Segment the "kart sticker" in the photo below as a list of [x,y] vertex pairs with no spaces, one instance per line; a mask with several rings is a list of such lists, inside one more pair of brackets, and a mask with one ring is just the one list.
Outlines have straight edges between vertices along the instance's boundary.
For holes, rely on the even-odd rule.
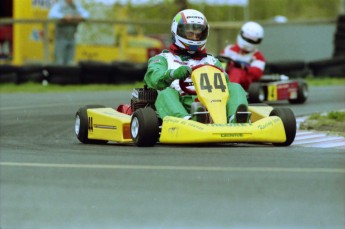
[[277,100],[278,96],[277,89],[277,85],[269,85],[268,87],[268,91],[267,100],[269,101],[273,101]]
[[227,91],[226,90],[226,87],[224,83],[220,73],[214,73],[213,85],[210,83],[209,77],[207,73],[201,73],[200,76],[200,86],[201,90],[206,90],[210,93],[212,93],[212,90],[214,85],[214,89],[219,89],[223,92]]

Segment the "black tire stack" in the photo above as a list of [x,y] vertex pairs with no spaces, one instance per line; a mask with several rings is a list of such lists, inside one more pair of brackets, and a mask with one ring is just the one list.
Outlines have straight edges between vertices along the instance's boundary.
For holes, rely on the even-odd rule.
[[80,62],[79,63],[80,69],[81,83],[84,84],[106,84],[110,83],[110,79],[112,70],[112,67],[108,64],[103,62],[89,61],[82,61]]
[[345,15],[339,15],[337,21],[336,29],[333,42],[334,47],[333,56],[332,58],[314,61],[308,62],[308,66],[314,76],[345,77]]
[[334,37],[334,50],[333,55],[334,57],[345,56],[345,15],[339,15],[337,20],[337,24],[336,31]]
[[147,69],[147,64],[145,63],[134,63],[122,61],[116,61],[112,63],[111,62],[112,69],[110,81],[110,83],[115,84],[120,84],[136,82],[142,82]]
[[332,57],[334,58],[320,60],[309,62],[309,68],[311,69],[313,76],[320,77],[345,77],[345,56],[338,56],[336,57]]
[[18,68],[15,66],[10,65],[6,64],[4,65],[0,65],[0,83],[16,83],[17,81],[17,72]]
[[29,64],[20,66],[8,65],[0,65],[0,83],[11,83],[20,84],[28,82],[58,84],[62,85],[93,84],[122,84],[127,83],[142,82],[147,69],[147,63],[134,63],[121,61],[110,63],[91,61],[80,61],[77,65],[67,66],[51,64],[46,65],[36,64]]
[[34,64],[30,65],[24,65],[20,67],[17,67],[17,79],[16,84],[20,84],[24,83],[29,82],[41,83],[44,78],[44,74],[42,65],[38,64]]
[[267,63],[265,69],[265,74],[281,74],[289,76],[291,78],[302,78],[306,77],[309,73],[308,65],[307,65],[305,61],[300,61],[296,60],[298,61],[283,61]]
[[81,84],[81,80],[80,73],[81,69],[79,65],[73,66],[52,65],[48,65],[43,67],[43,70],[45,74],[45,80],[46,80],[50,83],[54,84],[67,85],[72,85]]

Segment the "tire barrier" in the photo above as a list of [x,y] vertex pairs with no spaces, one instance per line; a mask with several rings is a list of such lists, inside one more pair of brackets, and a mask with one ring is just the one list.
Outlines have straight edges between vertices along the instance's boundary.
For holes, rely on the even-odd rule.
[[[63,85],[72,84],[122,84],[138,82],[142,82],[147,69],[147,63],[142,64],[126,62],[115,62],[109,63],[85,61],[72,66],[50,65],[26,65],[20,66],[4,65],[0,65],[0,83],[14,83],[19,84],[27,82],[41,82],[45,80],[52,84],[59,84]],[[339,56],[330,59],[311,61],[312,62],[296,61],[284,61],[267,63],[265,70],[265,74],[283,74],[293,78],[303,78],[309,75],[325,77],[345,77],[345,56]]]
[[308,65],[309,69],[311,69],[312,75],[316,76],[320,76],[341,77],[345,77],[345,56],[338,56],[340,57],[336,57],[329,59],[320,60],[309,62]]
[[111,83],[119,84],[137,82],[142,82],[147,69],[147,65],[146,63],[140,64],[136,63],[124,62],[120,62],[116,61],[111,63],[112,66]]
[[44,79],[46,80],[50,83],[55,84],[65,85],[70,84],[81,84],[81,79],[80,75],[81,69],[80,71],[80,66],[71,66],[51,65],[47,65],[43,67],[44,74],[45,72]]
[[267,62],[265,70],[265,74],[283,74],[288,76],[291,78],[303,78],[307,76],[310,72],[307,65],[305,61],[282,61],[278,62],[274,62],[268,63]]
[[84,84],[106,84],[111,83],[110,80],[112,70],[112,66],[103,62],[87,61],[83,61],[79,62],[80,69],[81,83]]
[[338,16],[336,30],[333,41],[334,45],[333,57],[344,56],[345,56],[345,16],[344,14]]
[[28,82],[32,82],[41,83],[44,78],[43,69],[41,65],[25,65],[21,67],[18,67],[17,70],[17,79],[16,84],[19,84]]
[[0,83],[17,83],[17,68],[16,66],[8,65],[0,65]]
[[14,83],[19,84],[27,82],[35,82],[40,83],[45,79],[48,83],[65,85],[68,84],[121,84],[138,82],[142,82],[147,69],[147,63],[142,64],[126,62],[115,62],[109,63],[90,61],[82,61],[77,64],[72,66],[52,65],[26,65],[20,66],[4,65],[0,65],[0,83]]

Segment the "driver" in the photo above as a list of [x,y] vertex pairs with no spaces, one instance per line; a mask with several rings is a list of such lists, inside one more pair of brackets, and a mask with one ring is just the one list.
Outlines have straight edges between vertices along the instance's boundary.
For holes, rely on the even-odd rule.
[[241,28],[240,32],[237,37],[237,43],[228,45],[221,51],[221,56],[225,56],[232,59],[228,64],[227,68],[227,72],[230,77],[230,81],[241,84],[244,89],[247,91],[252,81],[258,81],[262,77],[266,63],[264,55],[258,50],[258,46],[259,46],[264,36],[264,31],[263,27],[259,24],[251,21],[244,24]]
[[[191,81],[190,76],[193,66],[204,64],[214,65],[222,69],[222,65],[219,60],[211,55],[207,54],[205,48],[207,40],[209,29],[208,23],[205,16],[201,12],[191,9],[186,9],[178,13],[173,19],[171,28],[172,36],[172,43],[169,50],[165,50],[161,53],[149,59],[148,64],[148,68],[144,78],[144,82],[148,87],[159,91],[155,104],[158,114],[162,119],[166,116],[170,116],[179,117],[187,119],[191,119],[191,106],[193,102],[197,101],[195,95],[189,95],[183,92],[179,85],[179,79]],[[229,122],[233,122],[243,123],[248,121],[248,115],[243,115],[247,110],[248,103],[246,97],[246,93],[240,85],[235,83],[230,83],[226,77],[229,90],[231,91],[231,95],[227,105],[227,113]]]

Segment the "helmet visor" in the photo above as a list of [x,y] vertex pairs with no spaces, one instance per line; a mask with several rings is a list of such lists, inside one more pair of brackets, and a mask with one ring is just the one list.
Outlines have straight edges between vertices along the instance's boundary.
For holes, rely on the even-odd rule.
[[202,41],[206,39],[208,34],[208,29],[207,25],[195,24],[179,24],[177,30],[177,35],[178,35],[186,39],[196,41]]
[[246,41],[251,44],[255,44],[256,45],[261,43],[262,39],[260,38],[255,38],[248,35],[242,31],[241,30],[240,36]]

